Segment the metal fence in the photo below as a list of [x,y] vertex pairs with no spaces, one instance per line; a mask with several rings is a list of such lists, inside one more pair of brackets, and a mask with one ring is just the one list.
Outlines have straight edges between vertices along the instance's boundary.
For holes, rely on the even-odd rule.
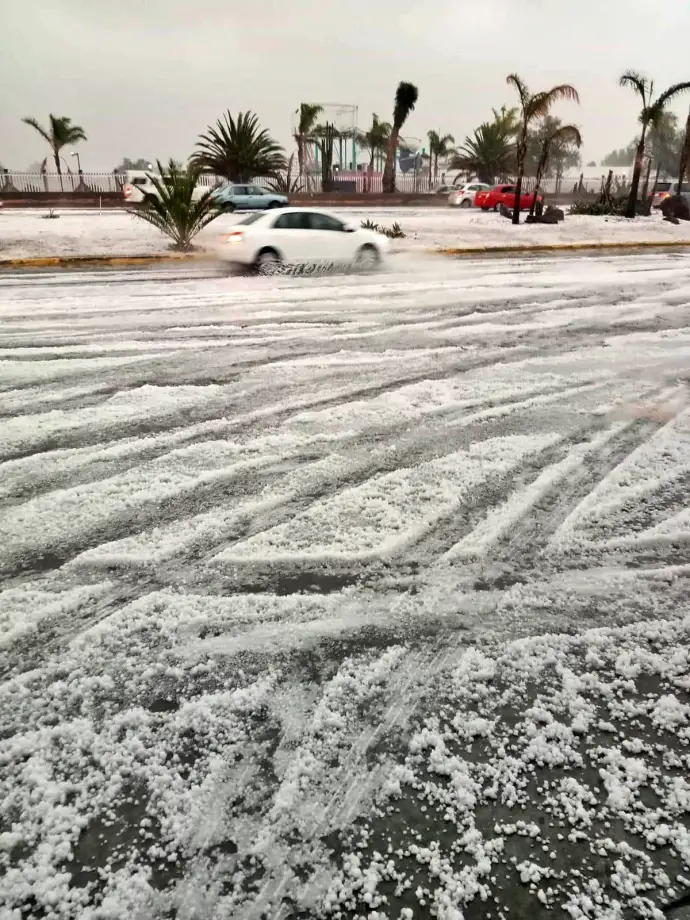
[[[126,176],[112,173],[66,173],[61,176],[56,173],[32,173],[4,172],[0,175],[0,192],[48,192],[56,194],[67,193],[114,193],[121,192],[126,181]],[[383,190],[383,174],[363,171],[337,173],[331,187],[334,192],[381,194]],[[451,185],[455,175],[441,174],[437,180],[430,179],[427,173],[408,173],[396,174],[396,190],[402,193],[417,194],[432,193],[443,184]],[[540,187],[543,192],[572,194],[597,192],[602,188],[603,178],[584,178],[566,177],[558,180],[554,178],[541,181]],[[312,175],[301,177],[294,190],[318,193],[322,191],[321,175]],[[224,184],[228,180],[209,174],[202,174],[199,179],[199,185],[211,188]],[[257,177],[252,180],[253,184],[267,187],[272,180],[267,177]],[[534,178],[524,177],[523,188],[528,192],[534,188]]]

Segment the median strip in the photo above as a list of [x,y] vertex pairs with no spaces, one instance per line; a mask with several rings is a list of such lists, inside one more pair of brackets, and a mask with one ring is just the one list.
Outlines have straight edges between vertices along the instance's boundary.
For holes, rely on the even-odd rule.
[[[588,241],[549,243],[505,244],[480,246],[437,247],[416,250],[412,248],[398,250],[412,255],[415,251],[444,256],[476,256],[498,254],[524,254],[542,252],[570,252],[612,250],[660,249],[686,248],[690,246],[690,240],[644,240],[640,241]],[[111,256],[97,255],[33,257],[0,259],[0,270],[24,268],[107,267],[143,266],[168,262],[183,262],[211,258],[213,254],[206,252],[188,253],[164,253],[144,255],[131,255]]]
[[56,256],[7,259],[0,260],[0,269],[21,268],[70,267],[109,266],[137,266],[172,261],[185,261],[204,257],[199,253],[176,253],[174,254],[162,254],[119,256]]
[[493,245],[476,247],[437,247],[426,251],[430,253],[451,256],[493,254],[501,253],[561,252],[591,250],[631,250],[645,248],[678,248],[690,246],[690,240],[648,240],[646,241],[584,241],[567,243],[519,244]]

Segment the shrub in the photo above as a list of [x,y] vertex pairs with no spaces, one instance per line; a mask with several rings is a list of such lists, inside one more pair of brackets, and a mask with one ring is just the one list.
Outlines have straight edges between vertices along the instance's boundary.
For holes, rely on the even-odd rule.
[[145,193],[143,202],[130,213],[154,226],[173,240],[173,248],[182,251],[188,251],[193,248],[191,241],[198,233],[222,212],[214,205],[211,188],[195,200],[200,170],[194,166],[182,167],[170,160],[167,171],[158,161],[159,176],[150,175],[156,193]]
[[384,227],[368,219],[361,222],[361,227],[364,229],[370,230],[378,232],[387,237],[392,239],[405,238],[406,235],[399,224],[396,222],[390,227]]
[[577,201],[571,205],[569,212],[572,215],[609,216],[623,216],[625,209],[627,203],[625,199],[613,199],[609,201]]

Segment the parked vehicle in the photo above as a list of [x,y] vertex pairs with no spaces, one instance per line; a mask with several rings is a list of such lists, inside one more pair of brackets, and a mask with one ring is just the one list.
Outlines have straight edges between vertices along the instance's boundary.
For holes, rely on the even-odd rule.
[[285,195],[268,191],[256,185],[235,184],[225,186],[215,190],[212,195],[214,202],[223,206],[228,210],[264,210],[285,207],[288,203],[288,199]]
[[144,197],[144,193],[157,194],[155,187],[151,179],[151,174],[158,176],[154,173],[148,173],[145,171],[129,171],[124,174],[123,195],[125,199],[128,203],[137,203],[143,201]]
[[[673,213],[681,219],[690,219],[690,194],[681,191],[680,196],[672,195],[668,195],[663,199],[658,207],[664,217],[665,218]],[[679,196],[680,202],[675,201]],[[682,188],[685,189],[685,183]]]
[[[498,185],[486,191],[481,191],[476,194],[474,202],[475,206],[479,207],[483,210],[498,210],[501,204],[510,209],[515,208],[515,195],[516,189],[515,185]],[[520,198],[520,210],[530,210],[534,197],[534,193],[530,192],[522,192]],[[541,201],[543,196],[537,195],[537,201]]]
[[[127,203],[131,204],[138,203],[144,200],[144,194],[159,195],[152,180],[152,176],[159,179],[160,177],[156,172],[137,171],[133,170],[124,173],[123,195]],[[205,186],[197,185],[194,190],[193,199],[197,200],[209,189]]]
[[362,269],[373,269],[379,265],[389,250],[388,239],[379,233],[342,220],[334,214],[321,209],[285,208],[276,213],[273,209],[260,214],[251,214],[221,237],[219,255],[224,260],[242,266],[265,270],[280,264],[306,264],[343,263],[353,264]]
[[[678,181],[665,180],[657,182],[656,188],[652,200],[652,207],[659,209],[664,201],[678,193]],[[690,183],[683,183],[681,187],[681,193],[684,194],[690,192]]]
[[491,186],[487,184],[478,182],[462,184],[451,191],[448,197],[448,204],[455,207],[470,208],[475,204],[475,197],[477,192],[490,190]]

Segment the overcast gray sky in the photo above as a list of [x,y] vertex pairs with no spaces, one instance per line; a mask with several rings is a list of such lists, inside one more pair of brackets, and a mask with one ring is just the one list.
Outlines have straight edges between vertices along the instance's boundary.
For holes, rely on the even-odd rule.
[[[279,141],[290,145],[291,112],[303,101],[334,101],[358,105],[360,126],[367,126],[373,111],[389,119],[396,83],[403,78],[419,85],[419,102],[403,133],[420,138],[433,128],[454,134],[457,142],[490,115],[491,108],[515,101],[504,77],[515,70],[536,90],[571,81],[580,91],[581,106],[563,102],[554,113],[582,127],[585,160],[602,158],[611,148],[625,145],[636,133],[637,99],[616,85],[621,71],[633,67],[653,77],[660,88],[689,77],[690,2],[686,0],[471,0],[236,0],[42,0],[6,0],[0,30],[0,163],[20,170],[47,154],[40,137],[20,120],[29,114],[44,122],[49,112],[68,116],[84,127],[90,139],[79,147],[84,170],[110,170],[122,157],[187,158],[199,133],[225,111],[254,110]],[[690,94],[674,108],[684,118]]]

